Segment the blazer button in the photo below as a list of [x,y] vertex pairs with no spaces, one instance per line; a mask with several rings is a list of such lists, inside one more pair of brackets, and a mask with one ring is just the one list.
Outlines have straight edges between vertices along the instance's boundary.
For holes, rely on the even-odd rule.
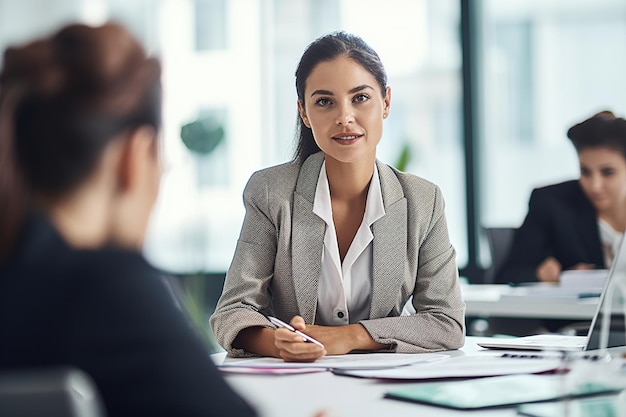
[[340,311],[337,313],[337,315],[341,320],[344,316],[344,313]]

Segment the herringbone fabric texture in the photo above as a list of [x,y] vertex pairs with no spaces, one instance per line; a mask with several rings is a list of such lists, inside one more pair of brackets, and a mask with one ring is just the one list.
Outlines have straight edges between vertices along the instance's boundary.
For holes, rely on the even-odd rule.
[[[373,240],[373,276],[370,318],[361,322],[376,342],[393,345],[396,352],[423,352],[460,348],[464,342],[464,304],[461,296],[455,250],[449,241],[442,194],[437,186],[415,175],[404,173],[377,161],[386,215],[372,225]],[[313,323],[315,316],[325,224],[312,210],[316,186],[324,155],[320,152],[309,157],[302,166],[288,163],[258,171],[251,176],[243,195],[246,213],[232,263],[228,271],[222,295],[210,322],[218,342],[233,356],[247,356],[246,352],[232,347],[232,342],[242,329],[253,326],[273,327],[264,316],[274,315],[288,322],[294,315],[301,315],[307,323]],[[411,298],[416,312],[409,316],[400,316],[406,303]]]

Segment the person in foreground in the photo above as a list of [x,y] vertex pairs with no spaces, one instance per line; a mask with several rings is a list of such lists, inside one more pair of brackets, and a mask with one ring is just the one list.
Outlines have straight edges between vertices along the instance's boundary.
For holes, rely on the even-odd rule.
[[[335,31],[316,40],[305,51],[296,70],[297,105],[299,114],[299,141],[294,161],[256,172],[251,176],[243,194],[246,213],[241,232],[218,306],[210,321],[218,342],[233,356],[259,355],[279,357],[287,361],[313,361],[327,354],[343,354],[356,351],[424,352],[460,348],[464,342],[464,304],[461,297],[455,251],[449,240],[442,194],[437,186],[419,177],[399,171],[377,160],[376,149],[383,132],[383,121],[390,113],[391,93],[384,68],[376,52],[356,35]],[[302,337],[284,328],[276,329],[265,316],[275,316],[321,342],[323,347],[303,341]],[[403,315],[403,308],[410,299],[415,310],[412,315]]]
[[572,180],[535,189],[531,194],[528,213],[521,227],[516,231],[510,253],[496,279],[500,283],[533,281],[546,282],[558,282],[562,271],[576,269],[602,269],[609,268],[622,240],[626,224],[626,119],[615,117],[611,111],[603,111],[571,127],[567,134],[576,150],[580,166],[580,176],[578,180]]
[[138,42],[121,26],[111,23],[96,28],[77,24],[66,26],[51,36],[6,50],[0,77],[0,269],[0,372],[67,365],[83,369],[95,382],[108,416],[253,416],[257,414],[224,382],[199,338],[172,299],[156,270],[147,263],[140,251],[160,180],[158,141],[161,101],[160,66],[157,60],[146,56]]

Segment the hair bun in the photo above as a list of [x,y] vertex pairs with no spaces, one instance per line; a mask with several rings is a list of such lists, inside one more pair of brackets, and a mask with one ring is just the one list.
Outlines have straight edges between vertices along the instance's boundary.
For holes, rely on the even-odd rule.
[[609,110],[604,110],[595,114],[591,117],[571,127],[567,132],[567,137],[576,143],[580,141],[589,142],[593,142],[593,138],[603,131],[607,123],[616,120],[616,118],[613,112]]
[[4,84],[11,83],[19,84],[28,86],[29,90],[34,91],[40,95],[51,95],[64,88],[65,80],[65,75],[57,55],[53,44],[48,40],[39,40],[22,47],[10,47],[6,49],[4,56],[4,68],[0,76],[0,83]]
[[97,30],[82,24],[70,25],[59,32],[53,39],[59,54],[64,63],[69,76],[71,77],[76,88],[93,90],[106,89],[113,87],[137,69],[147,58],[141,45],[133,38],[129,36],[127,31],[117,23],[108,23]]
[[613,112],[608,110],[604,110],[595,114],[591,117],[573,126],[567,131],[567,135],[578,152],[586,148],[605,147],[619,151],[626,157],[626,120],[615,116]]
[[593,117],[596,117],[606,119],[615,119],[616,117],[614,113],[612,111],[608,110],[604,110],[595,114]]

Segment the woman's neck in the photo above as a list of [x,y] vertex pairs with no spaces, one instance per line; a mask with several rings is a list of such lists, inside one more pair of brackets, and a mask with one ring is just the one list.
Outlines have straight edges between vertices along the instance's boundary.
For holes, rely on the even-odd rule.
[[603,220],[607,223],[615,230],[619,232],[625,232],[626,228],[626,198],[625,200],[613,207],[604,210],[598,213],[598,217]]
[[103,201],[100,195],[91,193],[87,190],[83,190],[83,195],[74,195],[64,199],[60,202],[48,202],[42,204],[52,223],[67,242],[72,246],[78,248],[93,248],[100,247],[107,243],[109,236],[109,222],[107,211],[109,209],[107,201]]
[[344,163],[326,158],[326,172],[329,184],[330,191],[332,199],[352,200],[366,197],[368,188],[374,171],[374,161],[363,163]]

